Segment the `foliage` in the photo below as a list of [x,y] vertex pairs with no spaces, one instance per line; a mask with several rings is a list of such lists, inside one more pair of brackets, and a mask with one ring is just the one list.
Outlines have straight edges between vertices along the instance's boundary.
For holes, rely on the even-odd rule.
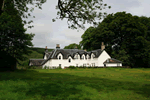
[[[8,12],[15,15],[14,11],[12,9],[16,8],[14,9],[16,9],[18,13],[17,15],[23,18],[27,18],[31,16],[31,15],[30,11],[31,12],[35,9],[33,8],[36,7],[40,8],[38,9],[43,9],[41,8],[42,4],[46,2],[46,0],[35,0],[37,1],[33,0],[24,0],[26,1],[22,0],[0,0],[0,15],[4,12]],[[29,25],[28,27],[28,28],[32,28],[34,26],[30,26],[29,24],[33,22],[32,20],[28,21],[28,23],[25,19],[23,22],[23,24],[28,24]],[[35,7],[31,7],[29,9],[29,6],[26,6],[30,4],[32,5]],[[33,17],[35,17],[34,15]]]
[[82,36],[82,41],[80,42],[85,49],[91,50],[100,48],[101,44],[101,42],[104,42],[106,45],[106,51],[115,58],[119,60],[123,61],[123,64],[128,66],[135,67],[150,67],[149,61],[150,57],[149,53],[150,49],[149,35],[150,25],[150,18],[144,17],[133,16],[129,13],[123,12],[118,12],[114,14],[109,14],[97,27],[93,28],[89,27]]
[[74,66],[69,66],[69,68],[73,69],[77,68]]
[[130,69],[122,68],[103,68],[99,69],[81,69],[73,70],[69,69],[65,70],[56,70],[58,69],[50,70],[36,70],[38,69],[32,70],[25,70],[27,71],[20,70],[13,72],[1,72],[0,75],[0,85],[0,100],[21,100],[34,100],[58,100],[56,99],[65,100],[101,100],[99,99],[106,100],[138,100],[136,99],[143,100],[149,100],[149,96],[150,84],[149,86],[150,78],[150,69],[148,68],[134,68]]
[[44,69],[48,69],[48,66],[44,66]]
[[[82,46],[83,46],[83,49],[86,49],[87,51],[91,51],[92,50],[95,49],[96,45],[95,44],[93,45],[93,43],[95,43],[95,35],[93,34],[95,30],[95,28],[94,27],[90,27],[84,33],[81,37],[82,39],[82,41],[79,44]],[[93,46],[95,46],[93,47]],[[98,47],[99,47],[99,46]]]
[[[35,51],[40,54],[43,54],[45,50],[45,48],[33,47],[31,47],[31,50]],[[46,49],[50,52],[54,49]]]
[[[60,19],[63,20],[65,18],[69,20],[67,20],[68,26],[68,28],[76,29],[77,27],[84,28],[84,24],[87,23],[88,23],[96,25],[96,19],[100,19],[106,15],[106,12],[102,13],[101,9],[112,8],[109,6],[106,5],[108,4],[103,4],[103,1],[101,0],[66,0],[58,0],[58,5],[56,5],[57,13],[58,16],[56,18],[52,19],[53,23],[56,19]],[[31,13],[34,9],[34,7],[39,7],[37,8],[42,9],[42,4],[46,2],[46,0],[25,0],[27,1],[21,0],[1,0],[0,3],[0,16],[3,11],[6,11],[13,8],[16,8],[18,11],[19,12],[18,15],[23,18],[27,18],[31,16]],[[24,24],[28,24],[32,23],[33,21],[31,20],[27,23],[26,20],[23,20]],[[26,5],[29,5],[29,4],[33,6],[35,6],[30,8]],[[32,28],[34,26],[28,26],[28,28]],[[13,13],[13,11],[10,12]],[[33,17],[35,17],[34,15]],[[98,11],[100,12],[97,12]]]
[[81,46],[75,43],[73,43],[69,45],[64,47],[64,49],[81,49]]
[[[15,64],[16,62],[19,63],[19,60],[23,61],[24,59],[25,61],[26,57],[22,55],[24,54],[29,55],[31,53],[29,49],[29,46],[33,46],[32,42],[31,42],[34,36],[34,34],[29,34],[25,33],[26,31],[26,29],[24,29],[24,25],[22,24],[22,20],[20,16],[17,15],[18,14],[17,10],[13,9],[12,9],[14,12],[14,14],[11,15],[10,12],[6,13],[8,12],[3,12],[0,16],[0,42],[1,40],[0,49],[0,54],[4,53],[6,54],[4,55],[3,56],[1,55],[2,60],[3,59],[5,59],[5,62],[1,62],[3,68],[4,65],[6,68],[6,63],[11,63],[11,60],[13,60]],[[7,58],[5,57],[7,56],[4,56],[7,55],[12,56]],[[13,15],[15,14],[16,12],[16,15]],[[7,67],[9,67],[8,65]]]

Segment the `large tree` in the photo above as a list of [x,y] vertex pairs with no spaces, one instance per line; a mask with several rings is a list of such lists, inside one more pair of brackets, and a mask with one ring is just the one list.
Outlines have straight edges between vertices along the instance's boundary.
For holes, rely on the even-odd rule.
[[64,47],[64,49],[81,49],[81,46],[75,43],[71,43],[73,44],[69,44],[69,45]]
[[[93,24],[96,25],[96,19],[100,19],[106,15],[106,12],[102,13],[102,11],[100,10],[107,8],[107,7],[109,8],[111,7],[106,5],[108,4],[104,4],[102,0],[58,0],[58,4],[56,5],[56,9],[58,9],[57,15],[59,15],[52,21],[55,21],[55,19],[62,19],[66,18],[67,19],[68,27],[71,28],[76,29],[77,27],[84,28],[84,24],[87,23]],[[35,9],[32,7],[30,8],[26,5],[30,4],[41,9],[42,4],[46,2],[46,0],[0,0],[0,15],[3,11],[8,10],[9,10],[14,7],[18,10],[20,16],[24,18],[29,18],[27,17],[32,15],[30,13],[29,10],[32,11]],[[29,21],[30,24],[33,21]],[[6,7],[10,9],[5,9]],[[26,21],[23,22],[26,23]]]
[[[80,45],[84,48],[82,49],[87,49],[85,50],[90,51],[96,48],[95,42],[96,44],[96,42],[94,38],[95,38],[95,34],[94,36],[95,32],[95,28],[93,27],[89,27],[84,33],[81,37],[82,39],[82,41],[80,41]],[[93,44],[94,44],[94,45],[93,46]]]
[[13,13],[12,13],[8,11],[3,12],[0,16],[0,48],[0,59],[1,57],[0,64],[1,62],[0,70],[15,70],[16,68],[17,63],[19,63],[19,60],[25,60],[25,56],[22,55],[26,54],[26,55],[30,53],[29,46],[33,46],[32,42],[31,41],[33,38],[34,34],[29,34],[25,33],[26,31],[25,27],[24,29],[24,24],[22,22],[22,18],[18,15],[18,11],[14,8],[12,8]]
[[[111,53],[112,56],[120,60],[122,60],[124,65],[129,65],[132,67],[146,67],[150,66],[148,63],[149,57],[150,57],[149,54],[150,49],[149,48],[150,44],[149,43],[149,36],[148,31],[149,33],[148,27],[149,29],[150,24],[147,23],[145,23],[150,21],[149,18],[143,17],[133,16],[129,13],[123,12],[118,12],[114,14],[110,14],[96,27],[94,32],[92,32],[94,39],[89,43],[93,43],[93,40],[96,41],[95,44],[91,45],[91,48],[97,49],[95,46],[100,40],[99,45],[101,45],[100,41],[101,42],[102,41],[107,45],[106,49],[108,49],[109,53]],[[87,41],[90,39],[86,40]],[[86,48],[86,45],[85,46]],[[146,58],[148,59],[145,59]]]

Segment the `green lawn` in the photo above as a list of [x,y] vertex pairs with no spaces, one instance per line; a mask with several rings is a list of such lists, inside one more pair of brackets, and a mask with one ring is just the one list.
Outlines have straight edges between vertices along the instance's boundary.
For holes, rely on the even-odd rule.
[[1,72],[0,75],[0,100],[150,100],[150,69],[135,69],[115,68],[102,68],[98,69],[56,69],[52,70],[48,69],[39,69],[23,71],[7,72]]

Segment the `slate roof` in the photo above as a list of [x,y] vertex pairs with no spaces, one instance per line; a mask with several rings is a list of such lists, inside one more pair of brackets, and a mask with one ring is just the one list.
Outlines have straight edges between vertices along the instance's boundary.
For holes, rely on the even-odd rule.
[[107,59],[104,63],[104,64],[107,63],[122,63],[122,62],[118,60],[113,58],[111,58]]
[[81,58],[82,54],[85,54],[85,57],[88,53],[90,57],[92,53],[95,55],[95,58],[98,58],[99,56],[103,51],[104,50],[99,49],[88,52],[84,51],[85,50],[73,49],[56,49],[51,52],[50,53],[45,61],[42,62],[42,65],[46,63],[49,59],[57,59],[57,56],[60,52],[63,56],[63,59],[68,59],[69,56],[73,57],[71,58],[74,59],[74,56],[77,52],[80,56]]
[[46,60],[42,59],[30,59],[29,61],[29,65],[30,64],[33,66],[41,66],[41,63]]

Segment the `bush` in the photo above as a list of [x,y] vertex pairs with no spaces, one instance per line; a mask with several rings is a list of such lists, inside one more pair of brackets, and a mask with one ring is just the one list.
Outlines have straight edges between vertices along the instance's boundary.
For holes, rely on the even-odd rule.
[[49,66],[44,66],[44,69],[47,69],[48,67]]
[[69,68],[73,69],[77,68],[74,66],[69,66]]
[[58,69],[62,69],[60,65],[58,68]]
[[90,66],[88,66],[88,68],[93,68]]

